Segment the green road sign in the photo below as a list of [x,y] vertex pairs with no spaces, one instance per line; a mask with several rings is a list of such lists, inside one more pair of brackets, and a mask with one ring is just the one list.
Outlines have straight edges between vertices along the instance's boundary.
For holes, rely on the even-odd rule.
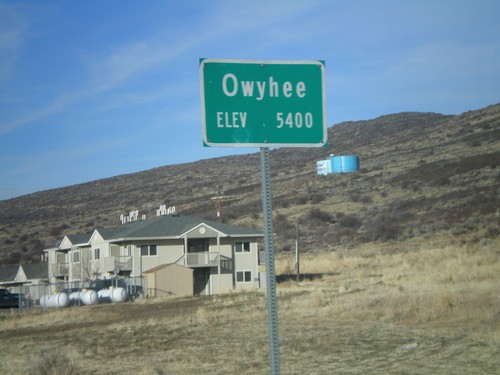
[[203,59],[200,62],[200,76],[203,134],[204,143],[209,146],[232,147],[319,147],[326,145],[327,140],[326,98],[325,91],[325,64],[320,61],[271,61]]

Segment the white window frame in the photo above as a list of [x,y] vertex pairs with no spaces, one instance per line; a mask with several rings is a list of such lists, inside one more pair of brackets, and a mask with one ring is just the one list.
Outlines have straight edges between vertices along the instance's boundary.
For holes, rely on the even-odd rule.
[[[80,263],[81,255],[81,254],[80,250],[74,250],[72,251],[72,255],[71,257],[72,263]],[[78,258],[77,259],[77,260],[74,259]]]
[[[251,253],[251,242],[249,241],[239,241],[234,243],[235,251],[235,253],[247,253],[245,254]],[[238,250],[238,245],[241,245],[240,250]],[[246,244],[248,244],[248,249],[246,249]]]
[[92,259],[95,260],[99,260],[100,258],[100,248],[94,248],[92,252]]
[[[237,270],[235,273],[235,277],[236,283],[240,283],[238,284],[245,283],[251,283],[253,280],[252,274],[252,270]],[[246,273],[248,273],[250,274],[249,279],[247,282],[245,279]],[[243,281],[238,281],[238,274],[241,274],[242,276]]]

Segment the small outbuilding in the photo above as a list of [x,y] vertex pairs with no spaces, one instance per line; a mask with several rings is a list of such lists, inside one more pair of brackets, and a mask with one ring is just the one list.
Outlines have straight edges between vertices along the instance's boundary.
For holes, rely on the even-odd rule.
[[184,296],[188,295],[190,296],[194,295],[194,280],[193,276],[194,270],[190,268],[174,263],[164,264],[145,271],[147,289],[145,294],[149,297],[159,297],[171,295]]

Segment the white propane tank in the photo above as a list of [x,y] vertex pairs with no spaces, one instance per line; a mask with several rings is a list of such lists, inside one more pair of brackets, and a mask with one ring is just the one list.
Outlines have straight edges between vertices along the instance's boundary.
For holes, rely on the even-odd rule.
[[80,296],[81,292],[77,291],[78,292],[73,292],[69,294],[69,300],[70,302],[74,302],[76,303],[80,300]]
[[67,307],[69,303],[69,299],[67,294],[65,293],[58,293],[54,294],[49,294],[45,295],[40,298],[40,305],[44,308],[56,308]]
[[114,302],[114,303],[127,301],[126,300],[128,299],[128,295],[127,291],[123,288],[121,287],[115,288],[111,287],[113,288],[99,290],[97,293],[99,302]]
[[96,291],[92,290],[87,290],[83,292],[80,297],[81,301],[86,305],[92,305],[96,304],[98,299],[98,295]]
[[108,289],[102,289],[97,292],[99,302],[111,302],[111,291]]
[[111,289],[111,298],[112,302],[123,302],[127,300],[128,299],[128,295],[127,291],[123,288],[121,287],[117,287],[119,288],[115,288]]
[[97,294],[98,293],[93,290],[84,290],[80,291],[71,293],[69,296],[70,303],[76,303],[80,302],[86,305],[92,305],[96,303],[98,298]]

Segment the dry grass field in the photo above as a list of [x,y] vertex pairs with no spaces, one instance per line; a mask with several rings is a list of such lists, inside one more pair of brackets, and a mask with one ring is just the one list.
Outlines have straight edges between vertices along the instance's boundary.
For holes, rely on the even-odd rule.
[[[334,251],[304,254],[301,258],[301,269],[305,277],[298,281],[290,274],[293,253],[280,253],[275,262],[280,281],[277,288],[281,349],[281,371],[286,374],[500,374],[500,242],[498,238],[486,244],[461,244],[451,239],[442,238],[426,248],[417,241],[391,244],[372,244],[347,251],[339,248]],[[263,292],[252,291],[208,297],[158,299],[131,303],[74,308],[20,315],[13,313],[0,315],[0,374],[269,374],[266,298]]]

